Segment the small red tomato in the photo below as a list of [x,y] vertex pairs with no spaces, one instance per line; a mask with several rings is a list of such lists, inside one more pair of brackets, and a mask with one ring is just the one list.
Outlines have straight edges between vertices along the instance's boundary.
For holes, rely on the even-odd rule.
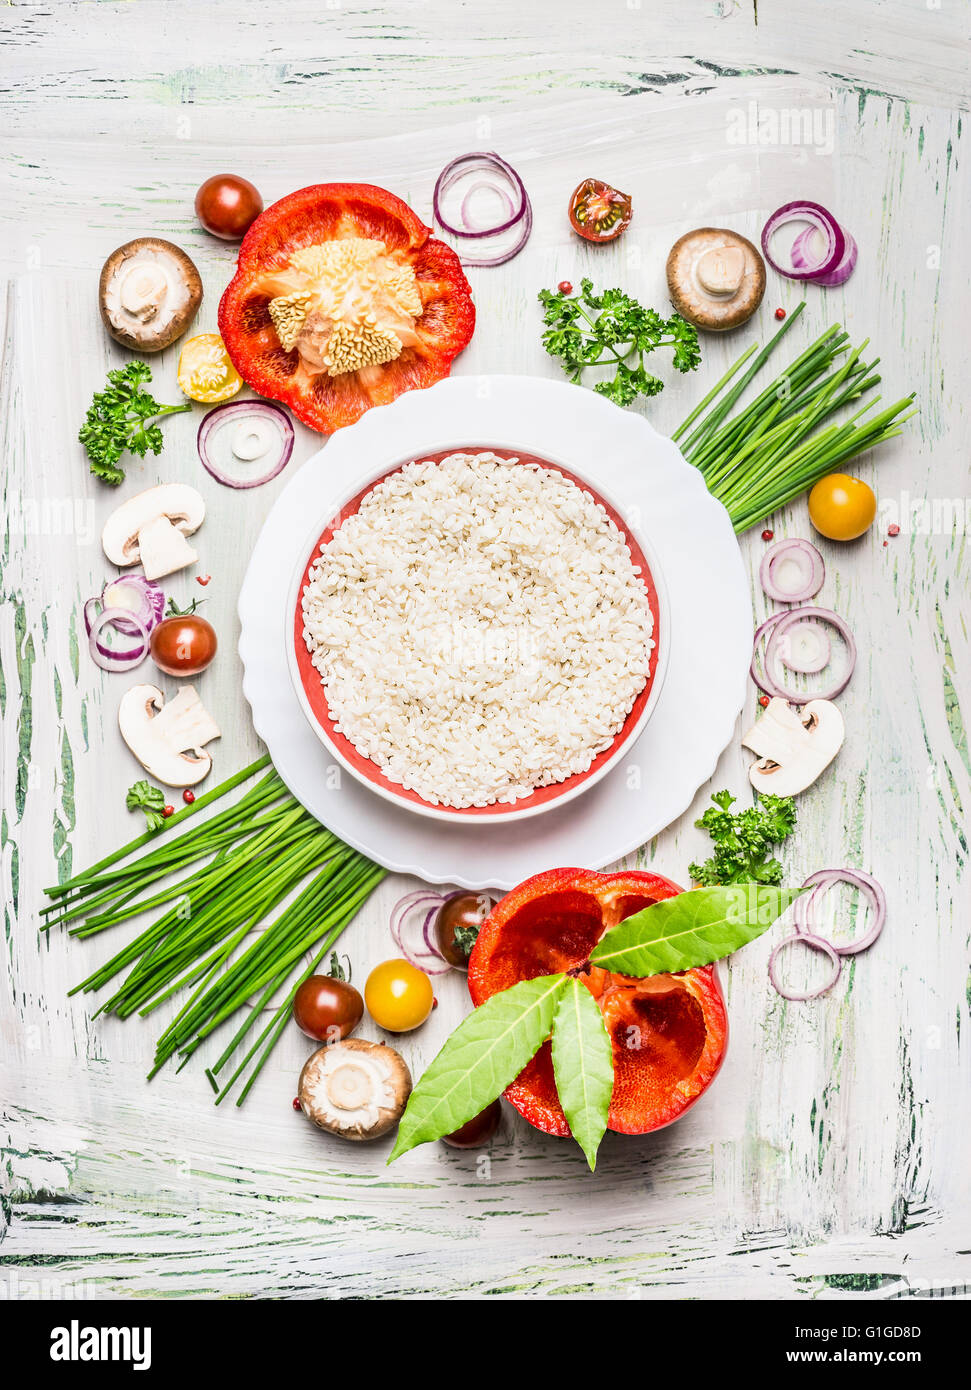
[[183,799],[186,804],[192,804],[196,800],[194,791],[190,788],[185,788],[182,793]]
[[605,242],[615,240],[629,225],[632,214],[632,198],[599,179],[587,178],[574,191],[570,199],[569,216],[572,229],[584,239],[595,242]]
[[572,294],[573,290],[573,284],[567,280],[560,281],[557,287],[559,292],[566,295]]
[[444,1136],[442,1142],[457,1149],[475,1149],[487,1143],[495,1134],[501,1121],[501,1106],[498,1098],[479,1114],[451,1134]]
[[163,807],[163,812],[162,810],[163,817],[168,818],[174,814],[174,805],[168,804]]
[[440,953],[449,964],[464,969],[467,965],[478,930],[496,905],[493,899],[483,894],[467,893],[448,898],[440,909],[435,922],[436,939]]
[[771,541],[774,537],[774,530],[766,528],[761,534],[761,538],[765,541]]
[[776,309],[775,314],[775,319],[780,321],[786,319],[786,310],[780,307]]
[[215,657],[218,644],[215,630],[207,620],[193,613],[165,618],[152,632],[150,643],[151,655],[159,669],[169,675],[186,677],[195,675],[207,668]]
[[293,1015],[298,1027],[308,1036],[318,1041],[337,1042],[348,1036],[360,1022],[364,1012],[364,1002],[359,991],[346,981],[327,975],[314,975],[301,984],[294,998]]
[[200,186],[195,199],[195,210],[199,221],[205,230],[217,238],[230,241],[240,240],[263,209],[263,200],[255,186],[246,179],[233,175],[223,174],[210,177]]
[[770,701],[768,695],[763,694],[759,698],[758,702],[762,708],[766,708]]

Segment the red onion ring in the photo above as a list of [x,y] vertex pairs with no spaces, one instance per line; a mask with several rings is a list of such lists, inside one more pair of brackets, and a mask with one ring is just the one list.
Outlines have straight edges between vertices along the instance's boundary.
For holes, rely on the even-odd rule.
[[[448,163],[438,176],[433,193],[433,214],[441,227],[453,235],[465,238],[479,238],[498,234],[508,229],[525,216],[529,201],[523,182],[515,169],[493,151],[478,151],[457,157]],[[453,225],[442,215],[441,198],[457,182],[468,173],[498,170],[515,188],[519,196],[519,207],[506,220],[486,229],[472,229]]]
[[506,263],[520,253],[528,241],[531,234],[533,223],[533,216],[531,204],[527,201],[526,213],[521,223],[521,231],[515,243],[505,251],[494,256],[474,258],[462,257],[462,264],[469,267],[494,268]]
[[[771,695],[797,705],[803,705],[814,699],[832,700],[846,688],[854,672],[857,656],[856,644],[846,622],[831,610],[812,606],[805,606],[778,612],[772,615],[756,629],[753,641],[753,655],[749,673],[756,686]],[[833,626],[839,633],[847,648],[847,668],[843,676],[828,689],[810,693],[790,690],[776,681],[772,674],[772,669],[779,652],[779,644],[787,629],[794,624],[810,618],[816,618]],[[758,668],[758,650],[764,636],[767,640],[762,672]]]
[[847,882],[864,894],[873,908],[871,925],[858,940],[842,946],[830,943],[838,956],[851,956],[868,949],[879,937],[885,924],[887,907],[884,889],[871,875],[858,870],[841,868],[819,870],[808,877],[802,887],[813,890],[807,895],[799,897],[794,904],[793,919],[797,934],[809,936],[809,922],[818,903],[825,894],[839,882]]
[[[141,633],[150,633],[162,620],[165,604],[165,595],[160,586],[141,575],[123,574],[116,578],[107,580],[100,596],[90,598],[83,604],[83,615],[86,632],[89,638],[99,611],[111,610],[112,618],[99,626],[99,633],[106,625],[127,637],[139,637]],[[136,657],[143,647],[129,648],[109,647],[96,639],[97,649],[102,656],[114,662]],[[138,606],[131,608],[108,602],[107,595],[111,589],[128,589],[138,595]]]
[[[831,645],[823,630],[814,626],[808,620],[804,623],[796,623],[779,642],[779,657],[783,664],[789,669],[800,674],[815,674],[823,670],[829,663],[831,656]],[[793,651],[793,638],[799,628],[805,628],[812,636],[817,645],[817,655],[808,658],[796,656]]]
[[[150,638],[148,630],[138,617],[125,609],[105,608],[90,624],[88,635],[91,656],[100,669],[110,672],[122,672],[132,669],[146,659],[150,648]],[[116,625],[120,614],[136,627],[143,644],[139,649],[123,653],[117,653],[101,645],[97,639],[105,626]],[[85,620],[88,624],[88,606],[98,600],[89,600],[85,605]]]
[[428,952],[419,952],[423,959],[434,961],[434,968],[426,964],[419,964],[419,968],[431,976],[443,975],[447,973],[453,968],[450,962],[446,961],[436,945],[431,942],[430,930],[441,909],[441,904],[430,908],[423,921],[421,931],[422,940],[427,944]]
[[794,238],[791,250],[791,257],[793,265],[798,269],[816,270],[820,262],[818,255],[814,255],[810,248],[811,239],[816,235],[817,230],[813,225],[805,228]]
[[405,896],[395,906],[390,917],[390,930],[396,945],[403,950],[402,930],[409,915],[417,909],[436,910],[441,903],[442,895],[426,888]]
[[819,261],[814,262],[808,246],[815,231],[815,227],[806,227],[794,240],[791,252],[791,259],[794,267],[811,271],[813,282],[824,287],[835,287],[845,282],[853,272],[858,258],[858,249],[857,244],[851,234],[845,232],[846,246],[843,258],[838,266],[828,273],[820,274],[816,270]]
[[[444,974],[453,969],[437,950],[431,947],[425,934],[425,927],[440,909],[445,895],[424,889],[405,896],[395,906],[391,914],[390,925],[391,935],[402,955],[410,963],[430,976]],[[410,946],[404,939],[404,931],[413,914],[423,909],[419,932],[429,949],[424,950]]]
[[[101,599],[92,597],[86,601],[83,608],[83,616],[89,643],[93,640],[99,654],[111,662],[123,661],[137,657],[143,650],[143,646],[133,647],[110,647],[100,641],[98,635],[105,627],[109,627],[128,636],[138,636],[140,629],[135,625],[142,621],[129,610],[118,607],[103,607]],[[107,621],[98,624],[97,632],[94,631],[96,622],[106,612],[112,615]],[[141,630],[146,632],[150,630],[147,624],[141,623]],[[110,669],[116,669],[113,665]]]
[[757,657],[759,646],[763,638],[772,631],[788,610],[784,610],[770,615],[767,619],[756,628],[753,638],[753,654],[750,666],[750,676],[756,686],[770,694],[779,693],[779,686],[774,692],[771,688],[773,684],[768,678],[767,673],[760,673],[757,664]]
[[428,913],[422,928],[422,936],[429,951],[441,957],[442,954],[437,943],[431,939],[431,929],[438,915],[448,902],[465,895],[465,890],[457,890],[442,896],[439,905]]
[[392,913],[392,931],[395,920],[414,907],[423,902],[434,901],[441,902],[443,895],[431,889],[424,888],[407,895],[398,901]]
[[421,931],[421,935],[429,953],[435,955],[440,955],[437,946],[432,940],[430,935],[432,926],[441,910],[441,906],[437,906],[429,909],[423,921]]
[[[121,612],[132,612],[150,633],[160,622],[164,616],[165,594],[160,586],[143,575],[126,573],[106,582],[99,600],[103,608],[116,608]],[[139,596],[138,607],[130,610],[117,603],[110,603],[107,597],[109,589],[130,589]],[[137,635],[137,630],[130,618],[118,618],[114,624],[117,630],[128,635]]]
[[[770,954],[768,965],[769,979],[779,995],[790,1002],[804,1002],[817,998],[831,990],[838,980],[842,969],[842,960],[836,949],[825,939],[806,932],[797,931],[776,946]],[[834,968],[833,977],[814,990],[805,992],[792,991],[783,987],[778,978],[776,965],[777,959],[781,951],[797,941],[827,955]]]
[[[767,549],[762,558],[759,573],[760,584],[767,595],[778,602],[801,603],[815,596],[821,588],[825,580],[825,566],[819,550],[804,538],[790,538],[778,541]],[[798,590],[786,590],[779,586],[777,572],[782,564],[793,561],[802,571],[804,582]]]
[[767,672],[771,672],[781,643],[790,627],[807,619],[814,618],[829,623],[841,636],[847,648],[847,666],[843,676],[824,692],[813,695],[802,695],[797,699],[791,695],[785,697],[796,703],[806,703],[812,698],[830,700],[841,694],[851,679],[857,659],[856,643],[846,622],[831,610],[809,606],[805,606],[782,613],[779,623],[775,625],[766,645],[765,664]]
[[[206,414],[200,424],[197,436],[197,448],[203,467],[217,482],[234,490],[246,490],[264,485],[281,473],[291,457],[294,443],[294,428],[289,415],[281,406],[269,401],[244,400],[227,402],[217,406]],[[253,416],[271,422],[280,435],[280,452],[270,471],[255,479],[239,480],[226,475],[212,461],[209,450],[212,435],[236,417]]]
[[[532,206],[521,178],[515,169],[493,151],[477,151],[458,157],[445,166],[437,179],[433,193],[433,216],[443,230],[459,238],[478,239],[497,236],[520,223],[519,235],[511,247],[495,255],[472,258],[462,257],[463,264],[472,267],[494,267],[509,261],[522,250],[531,233],[533,221]],[[518,194],[519,202],[517,209],[509,198],[510,216],[493,226],[484,228],[469,228],[467,221],[467,204],[473,190],[467,191],[460,208],[461,227],[448,221],[442,212],[442,198],[454,184],[472,172],[497,172],[504,177]],[[507,192],[497,183],[491,185],[499,195],[508,198]]]
[[463,198],[460,209],[460,216],[464,227],[478,235],[489,234],[492,229],[473,228],[469,220],[469,206],[475,193],[483,189],[488,189],[498,195],[505,203],[507,214],[513,221],[517,220],[512,199],[506,190],[486,180],[479,180],[470,187]]
[[[822,276],[832,273],[842,264],[847,246],[846,235],[831,213],[820,204],[809,201],[793,201],[785,204],[774,212],[765,224],[761,236],[762,251],[767,261],[777,273],[794,280],[808,280],[818,282]],[[770,243],[773,236],[780,227],[792,221],[806,221],[823,235],[826,241],[826,248],[822,260],[812,269],[800,269],[793,264],[787,268],[780,265],[771,254]]]

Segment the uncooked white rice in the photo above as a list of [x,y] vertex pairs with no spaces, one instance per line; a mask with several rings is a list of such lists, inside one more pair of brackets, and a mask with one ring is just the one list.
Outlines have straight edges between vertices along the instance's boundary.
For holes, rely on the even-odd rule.
[[653,625],[646,589],[622,533],[591,495],[550,469],[485,452],[410,463],[375,487],[322,548],[303,593],[304,636],[337,729],[392,780],[434,804],[457,807],[512,803],[539,788],[584,771],[620,730],[648,676]]

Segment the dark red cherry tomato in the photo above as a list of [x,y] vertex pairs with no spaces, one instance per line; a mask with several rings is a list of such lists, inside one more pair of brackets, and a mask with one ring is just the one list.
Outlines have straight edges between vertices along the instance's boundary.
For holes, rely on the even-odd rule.
[[263,200],[255,186],[244,178],[227,174],[211,176],[200,186],[195,199],[195,212],[203,228],[212,235],[220,239],[234,241],[242,239],[252,223],[263,210]]
[[461,1149],[472,1149],[480,1147],[487,1143],[498,1130],[502,1114],[500,1101],[497,1099],[478,1115],[454,1132],[443,1137],[443,1142],[449,1146]]
[[632,201],[630,196],[597,179],[587,177],[572,193],[569,208],[569,218],[573,230],[584,239],[595,242],[605,242],[614,240],[628,227],[632,214]]
[[435,925],[436,936],[439,949],[443,957],[449,964],[463,968],[467,965],[478,930],[495,905],[494,900],[484,894],[466,893],[452,898],[444,903],[438,914]]
[[206,619],[194,614],[166,617],[152,632],[150,643],[151,655],[159,669],[169,675],[187,677],[195,675],[206,669],[215,657],[218,645],[215,629]]
[[335,1042],[346,1038],[359,1024],[364,1012],[364,1002],[359,991],[346,981],[330,976],[314,975],[301,984],[294,998],[293,1015],[298,1027],[308,1036],[318,1041]]

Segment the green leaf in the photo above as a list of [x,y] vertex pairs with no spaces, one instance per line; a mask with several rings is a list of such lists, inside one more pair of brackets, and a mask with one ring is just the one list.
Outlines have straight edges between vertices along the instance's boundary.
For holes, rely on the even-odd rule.
[[165,796],[161,790],[152,786],[145,779],[134,783],[128,790],[126,797],[126,806],[129,810],[142,809],[145,813],[148,830],[156,830],[164,823],[163,811],[165,804]]
[[574,1138],[583,1150],[591,1170],[595,1169],[597,1151],[606,1128],[614,1078],[612,1047],[601,1013],[590,991],[576,977],[570,977],[558,999],[553,1022],[552,1057],[558,1096]]
[[415,1086],[399,1126],[396,1142],[389,1163],[419,1144],[442,1138],[475,1117],[508,1087],[551,1033],[556,1002],[567,980],[563,973],[526,980],[490,997],[458,1026]]
[[686,970],[718,960],[758,937],[783,913],[802,891],[750,883],[737,885],[700,888],[651,905],[608,930],[591,955],[591,961],[611,971],[639,977]]

